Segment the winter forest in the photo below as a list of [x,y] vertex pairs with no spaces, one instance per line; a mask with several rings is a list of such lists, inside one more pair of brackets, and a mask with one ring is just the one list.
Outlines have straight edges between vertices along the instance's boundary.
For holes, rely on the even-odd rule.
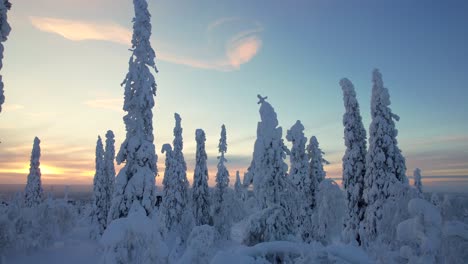
[[[278,122],[278,114],[266,95],[251,94],[258,97],[258,121],[251,162],[246,173],[235,172],[235,182],[229,182],[234,173],[229,169],[229,127],[220,123],[216,175],[208,175],[206,142],[207,137],[203,129],[193,130],[193,138],[183,139],[184,117],[174,112],[173,142],[164,144],[154,140],[160,127],[153,126],[153,110],[158,107],[158,89],[166,89],[156,85],[158,49],[151,46],[152,28],[147,0],[133,0],[134,9],[133,30],[128,71],[121,85],[123,89],[126,137],[120,147],[116,149],[114,132],[110,130],[97,138],[95,149],[95,168],[92,202],[72,203],[66,197],[49,197],[41,185],[41,135],[33,139],[29,171],[24,190],[9,201],[0,205],[0,263],[197,263],[227,264],[234,263],[468,263],[468,199],[424,191],[424,170],[407,171],[404,155],[398,144],[398,116],[391,107],[390,91],[384,83],[383,74],[376,68],[371,73],[370,126],[367,130],[363,125],[359,100],[353,83],[345,77],[335,84],[343,96],[343,137],[346,150],[342,159],[342,187],[327,176],[324,166],[328,162],[316,136],[305,134],[305,127],[299,119],[292,127],[284,128]],[[14,8],[8,0],[1,0],[0,5],[0,50],[3,58],[3,45],[11,30],[7,18],[10,8]],[[196,153],[193,180],[189,182],[184,152],[184,140],[196,140]],[[7,90],[0,76],[0,109],[6,99],[2,89]],[[208,187],[208,177],[215,177],[215,187]],[[164,170],[156,166],[158,159],[164,159]],[[162,186],[156,186],[155,177],[163,177]],[[122,165],[118,171],[114,164]]]

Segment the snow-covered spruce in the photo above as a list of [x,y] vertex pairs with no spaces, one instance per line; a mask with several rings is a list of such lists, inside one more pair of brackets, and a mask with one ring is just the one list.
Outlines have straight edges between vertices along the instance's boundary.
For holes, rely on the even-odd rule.
[[39,137],[35,137],[31,155],[29,174],[27,178],[27,183],[25,189],[25,205],[28,207],[33,207],[38,206],[42,202],[42,198],[43,192],[41,181],[40,159],[41,153]]
[[186,165],[182,151],[183,147],[183,143],[181,121],[180,115],[176,113],[175,116],[174,138],[173,142],[174,148],[173,150],[169,144],[165,144],[162,148],[162,152],[166,154],[165,169],[163,183],[163,198],[160,211],[161,215],[162,224],[166,232],[175,232],[180,233],[183,228],[182,224],[185,216],[191,214],[186,212],[188,208],[188,188],[189,184],[186,175]]
[[[291,180],[296,187],[300,192],[310,192],[310,187],[311,181],[309,177],[309,168],[308,157],[306,153],[306,148],[307,139],[304,135],[304,127],[299,120],[287,131],[286,139],[292,143],[290,158],[290,165],[289,176]],[[307,198],[310,195],[306,195]]]
[[419,195],[422,196],[423,192],[422,178],[421,173],[421,169],[417,168],[416,168],[413,175],[414,177],[414,185],[416,189],[417,190]]
[[285,162],[286,155],[290,153],[284,144],[282,137],[282,128],[278,126],[277,116],[272,106],[266,101],[267,97],[262,97],[258,95],[260,107],[260,111],[261,120],[258,124],[257,129],[257,138],[255,143],[252,163],[244,180],[244,183],[253,182],[255,198],[259,209],[264,209],[248,220],[250,228],[246,235],[245,242],[249,244],[259,243],[265,241],[272,241],[278,238],[285,238],[286,235],[295,231],[294,224],[294,215],[297,215],[297,206],[295,203],[295,189],[293,184],[289,180],[287,176],[288,165]]
[[319,184],[325,179],[326,173],[323,167],[324,164],[329,164],[329,162],[323,158],[323,154],[325,154],[319,147],[318,139],[314,136],[312,136],[307,147],[307,152],[309,160],[309,170],[311,182],[311,187],[310,191],[314,194],[311,195],[312,198],[311,205],[313,209],[316,205],[315,194]]
[[95,174],[93,182],[93,200],[91,216],[91,222],[92,226],[91,237],[96,238],[103,234],[107,224],[107,215],[108,211],[107,198],[108,181],[107,176],[105,173],[104,152],[102,141],[99,135],[96,146],[95,169]]
[[399,120],[398,116],[392,113],[390,107],[390,97],[387,88],[384,87],[381,74],[377,69],[373,71],[373,83],[371,105],[371,114],[372,120],[369,131],[369,147],[366,159],[366,171],[364,183],[364,198],[367,204],[363,225],[361,225],[361,238],[366,245],[368,245],[377,238],[379,222],[383,216],[383,209],[384,204],[389,198],[399,196],[402,189],[401,185],[408,185],[408,181],[405,173],[406,169],[405,160],[397,144],[397,131],[394,120]]
[[359,244],[361,244],[359,232],[359,226],[363,219],[366,205],[363,196],[365,169],[365,163],[367,150],[366,137],[366,131],[362,122],[359,104],[356,98],[356,93],[353,84],[348,79],[344,78],[339,82],[343,91],[343,97],[345,112],[343,116],[344,136],[346,150],[342,160],[343,172],[343,184],[346,194],[346,201],[347,205],[343,233],[343,240],[347,243],[355,241]]
[[157,157],[155,150],[152,121],[153,117],[154,97],[156,93],[156,83],[153,75],[150,71],[151,67],[157,72],[155,64],[155,53],[150,44],[151,26],[147,0],[134,0],[135,16],[133,20],[132,55],[129,61],[129,70],[122,84],[125,88],[123,110],[127,111],[127,115],[123,117],[126,128],[126,137],[116,158],[118,165],[125,162],[125,166],[121,169],[116,178],[114,193],[108,221],[126,216],[134,201],[138,201],[149,216],[152,212],[155,204],[155,177],[157,173]]
[[106,134],[106,139],[104,155],[104,177],[106,182],[105,186],[106,208],[106,217],[108,217],[112,201],[113,193],[114,192],[115,176],[116,176],[114,163],[115,157],[115,149],[114,145],[115,141],[113,131],[108,130]]
[[288,192],[288,188],[292,187],[287,181],[286,176],[288,168],[285,159],[289,151],[284,144],[282,137],[282,128],[278,126],[278,122],[276,113],[271,105],[266,101],[267,97],[262,97],[258,95],[260,107],[260,114],[261,120],[257,126],[257,137],[254,148],[253,159],[246,176],[247,180],[244,178],[244,183],[251,181],[253,183],[254,191],[259,207],[263,209],[271,205],[278,205],[282,202],[286,202],[282,198],[284,192]]
[[226,160],[225,155],[227,151],[227,147],[226,130],[225,125],[222,125],[221,130],[220,140],[218,146],[218,150],[220,154],[218,157],[218,161],[216,179],[216,184],[214,192],[213,207],[213,223],[220,235],[226,238],[229,236],[230,226],[231,220],[228,215],[229,205],[226,199],[228,186],[229,186],[229,173],[225,165]]
[[210,195],[208,187],[208,178],[207,159],[207,155],[205,149],[205,143],[206,139],[205,132],[201,129],[196,129],[196,141],[197,145],[196,154],[196,161],[193,181],[192,194],[193,213],[194,215],[195,225],[199,226],[200,225],[211,224],[212,220],[210,214]]
[[299,120],[287,132],[286,139],[292,143],[292,147],[290,157],[290,163],[289,178],[297,191],[296,194],[296,200],[302,202],[296,205],[298,209],[298,214],[295,215],[295,223],[297,228],[299,228],[299,234],[305,242],[311,238],[310,231],[306,228],[305,224],[312,215],[313,203],[315,199],[314,194],[314,187],[309,170],[309,165],[308,156],[306,152],[306,147],[307,139],[304,135],[304,127]]
[[239,171],[236,171],[236,180],[234,185],[235,195],[236,193],[236,198],[243,202],[244,201],[245,201],[247,197],[245,190],[240,179],[240,175]]
[[[11,30],[11,28],[7,20],[7,13],[10,9],[11,7],[11,3],[7,0],[2,0],[4,1],[0,1],[0,70],[1,70],[3,66],[3,61],[2,63],[4,49],[3,42],[5,42],[6,41]],[[2,106],[5,100],[4,91],[4,85],[1,74],[0,77],[0,113],[2,110]]]

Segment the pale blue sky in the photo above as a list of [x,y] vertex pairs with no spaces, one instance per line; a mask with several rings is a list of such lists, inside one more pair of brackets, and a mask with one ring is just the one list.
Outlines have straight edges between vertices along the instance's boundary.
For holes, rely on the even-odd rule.
[[[341,89],[338,84],[340,78],[347,77],[355,83],[366,128],[369,124],[369,105],[371,85],[371,72],[376,66],[383,73],[385,85],[390,89],[393,111],[401,117],[398,127],[400,146],[408,160],[408,176],[416,166],[421,167],[424,175],[468,175],[468,120],[466,112],[468,73],[468,3],[464,1],[347,1],[343,0],[313,1],[182,1],[149,1],[153,27],[153,47],[156,52],[159,72],[156,76],[158,88],[154,113],[156,144],[161,164],[164,159],[159,151],[162,143],[172,142],[173,112],[181,113],[189,171],[194,154],[194,132],[197,127],[205,129],[207,136],[207,151],[214,164],[221,123],[226,123],[228,137],[231,175],[237,168],[244,172],[250,161],[259,115],[256,94],[266,95],[276,110],[284,133],[298,118],[305,125],[307,137],[315,134],[332,165],[326,167],[331,177],[340,177],[343,146],[341,121],[343,110]],[[115,130],[118,149],[125,134],[121,110],[123,90],[119,85],[126,74],[129,55],[127,40],[131,29],[132,1],[90,0],[23,0],[15,2],[8,16],[13,30],[5,46],[3,76],[5,84],[6,108],[0,115],[0,166],[0,182],[21,183],[25,181],[30,150],[34,136],[39,136],[43,143],[44,183],[91,183],[94,163],[94,146],[98,134],[104,135],[107,129]]]

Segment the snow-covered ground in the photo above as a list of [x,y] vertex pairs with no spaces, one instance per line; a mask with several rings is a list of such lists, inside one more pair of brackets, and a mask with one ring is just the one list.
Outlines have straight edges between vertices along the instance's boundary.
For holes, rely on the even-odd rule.
[[[395,227],[399,241],[398,250],[379,252],[386,257],[380,258],[375,257],[376,251],[344,244],[335,239],[328,245],[324,245],[316,241],[308,244],[292,240],[265,242],[250,246],[243,245],[243,241],[249,224],[248,217],[232,225],[229,241],[217,240],[215,236],[216,230],[210,226],[202,226],[195,228],[190,236],[187,247],[175,257],[167,259],[171,263],[264,263],[260,260],[268,260],[270,256],[278,254],[288,255],[297,263],[314,263],[319,260],[325,263],[377,263],[380,259],[381,263],[413,263],[409,260],[424,246],[427,254],[434,253],[439,255],[447,263],[465,263],[468,258],[468,254],[465,249],[468,245],[468,195],[464,194],[448,195],[437,195],[441,202],[434,208],[428,200],[435,199],[434,195],[426,194],[427,200],[417,199],[412,201],[409,205],[409,218]],[[57,236],[43,240],[33,247],[26,247],[23,242],[18,248],[11,247],[0,249],[3,253],[1,264],[34,264],[39,263],[55,264],[68,263],[72,264],[85,263],[102,263],[106,244],[89,238],[91,229],[89,215],[89,211],[81,205],[73,207],[75,219],[63,218],[73,223],[72,228]],[[60,200],[53,202],[49,200],[49,210],[56,215],[63,215],[62,204]],[[135,218],[136,227],[143,232],[147,232],[141,219]],[[163,243],[151,250],[156,253],[166,246],[166,240]],[[45,238],[37,234],[28,233],[32,237],[26,238],[30,240]],[[119,240],[114,230],[110,240]],[[54,225],[68,226],[59,220]],[[173,247],[169,246],[164,251],[169,254]],[[415,247],[414,240],[423,242]],[[17,243],[21,239],[13,239],[10,243]],[[153,221],[148,218],[147,224],[152,225]],[[5,241],[0,241],[0,245],[5,246]],[[117,228],[117,233],[126,234],[120,232],[121,228]],[[2,207],[3,212],[7,212],[6,207]],[[51,229],[46,224],[43,229]],[[2,216],[12,214],[8,212]]]
[[67,263],[69,264],[98,263],[99,258],[98,243],[89,238],[89,226],[78,226],[70,233],[65,235],[53,243],[52,245],[45,248],[26,253],[24,252],[18,252],[5,256],[3,260],[3,264],[14,264],[12,263],[21,264],[31,264],[35,263],[60,264]]

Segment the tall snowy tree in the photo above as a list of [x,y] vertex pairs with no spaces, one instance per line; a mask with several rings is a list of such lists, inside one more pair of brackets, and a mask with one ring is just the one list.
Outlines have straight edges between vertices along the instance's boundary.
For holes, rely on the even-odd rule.
[[254,147],[253,159],[246,176],[248,179],[243,182],[253,182],[254,191],[259,207],[263,209],[269,206],[278,205],[282,202],[288,202],[281,198],[290,187],[286,178],[288,167],[284,160],[289,151],[284,144],[282,137],[282,128],[278,126],[278,122],[276,113],[271,105],[266,101],[267,97],[262,97],[258,95],[259,100],[261,121],[257,124],[257,138]]
[[239,171],[236,171],[236,180],[234,186],[234,188],[236,195],[237,198],[242,201],[245,201],[246,197],[245,193],[244,188],[240,179],[240,175]]
[[363,194],[367,205],[363,225],[361,225],[361,236],[364,236],[364,243],[368,245],[377,238],[379,232],[378,227],[383,216],[383,207],[387,199],[400,195],[402,185],[408,186],[408,181],[405,173],[406,169],[405,160],[397,144],[397,131],[394,120],[398,121],[399,117],[391,112],[390,105],[390,97],[387,88],[384,87],[381,74],[377,69],[373,71],[373,83],[371,105],[371,114],[372,120],[369,131],[369,147],[366,159],[366,169]]
[[417,190],[419,195],[422,195],[423,193],[422,187],[422,182],[421,169],[417,168],[416,168],[413,175],[414,177],[414,185]]
[[188,190],[189,184],[186,175],[187,166],[182,152],[183,148],[183,143],[181,121],[179,114],[175,113],[175,117],[174,138],[173,143],[174,147],[173,151],[169,144],[165,144],[163,147],[163,153],[166,152],[166,159],[165,163],[166,167],[164,175],[163,184],[164,188],[163,193],[163,198],[161,206],[161,213],[162,221],[165,227],[166,231],[173,231],[178,232],[182,229],[183,217],[188,207]]
[[304,127],[299,120],[287,131],[286,139],[292,143],[290,158],[290,169],[289,174],[290,180],[293,184],[297,192],[295,192],[296,200],[302,203],[297,204],[298,212],[295,216],[296,229],[298,227],[298,233],[306,242],[310,237],[311,229],[308,228],[307,224],[312,216],[313,202],[315,201],[313,180],[310,177],[308,156],[306,152],[306,147],[307,139],[304,135]]
[[312,192],[311,197],[313,197],[311,204],[312,208],[316,207],[316,192],[319,185],[324,179],[326,175],[323,166],[325,164],[329,164],[329,162],[322,157],[324,153],[319,147],[318,139],[314,136],[312,136],[307,147],[307,152],[309,160],[309,170],[311,182],[311,186],[310,191]]
[[[0,3],[0,70],[2,69],[3,65],[2,61],[3,59],[3,55],[4,49],[3,42],[5,42],[6,41],[11,30],[11,28],[7,20],[7,13],[10,9],[11,7],[11,3],[7,0],[1,0]],[[5,100],[4,91],[4,86],[1,74],[0,77],[0,113],[2,110],[2,106]]]
[[133,22],[132,53],[129,62],[129,71],[122,85],[125,87],[123,109],[127,114],[124,118],[127,133],[124,141],[116,158],[118,164],[125,163],[116,178],[115,187],[111,208],[109,220],[126,217],[133,203],[138,203],[145,209],[147,216],[152,213],[155,203],[155,177],[157,173],[157,157],[155,150],[152,121],[153,117],[154,97],[156,93],[156,83],[153,75],[150,71],[151,67],[157,72],[155,64],[155,53],[150,44],[151,26],[147,0],[133,0],[135,15]]
[[360,224],[363,220],[366,205],[363,196],[365,169],[365,162],[367,150],[366,135],[366,131],[362,122],[359,104],[356,98],[356,93],[353,84],[348,79],[344,78],[339,82],[343,91],[343,96],[345,111],[343,116],[344,136],[346,150],[342,160],[343,162],[343,184],[346,194],[346,201],[347,205],[344,223],[343,236],[343,240],[348,243],[354,241],[360,244],[361,242],[359,231]]
[[299,120],[287,131],[286,139],[292,143],[291,153],[290,158],[290,166],[289,175],[292,181],[300,192],[303,192],[310,187],[309,168],[308,157],[306,153],[306,148],[307,139],[304,135],[304,127]]
[[41,181],[40,158],[41,154],[40,145],[40,141],[38,137],[35,137],[31,155],[29,174],[27,178],[27,183],[25,189],[25,205],[29,207],[34,207],[40,204],[42,200],[43,191]]
[[99,135],[96,146],[95,169],[96,169],[94,178],[93,183],[93,204],[91,216],[91,221],[93,226],[92,235],[95,239],[96,238],[103,234],[107,224],[107,216],[108,210],[107,197],[108,181],[107,176],[105,173],[105,168],[104,151],[102,141]]
[[208,178],[207,159],[207,155],[205,149],[205,143],[206,139],[205,132],[201,129],[196,129],[196,141],[197,145],[196,154],[196,160],[193,183],[192,194],[193,212],[196,226],[200,225],[211,224],[210,207],[210,195],[208,187]]
[[221,156],[218,156],[218,160],[215,191],[214,190],[213,220],[214,224],[219,233],[224,236],[227,236],[230,226],[230,220],[228,214],[229,206],[226,200],[227,191],[229,184],[229,173],[225,165],[226,160],[225,158],[225,154],[227,151],[227,144],[225,124],[221,128],[221,133],[220,140],[218,146],[218,150]]
[[104,156],[104,173],[106,181],[105,189],[106,205],[105,215],[108,216],[111,206],[114,189],[115,180],[115,176],[116,176],[114,163],[115,157],[115,149],[114,145],[115,141],[113,131],[108,130],[106,134],[106,142]]

